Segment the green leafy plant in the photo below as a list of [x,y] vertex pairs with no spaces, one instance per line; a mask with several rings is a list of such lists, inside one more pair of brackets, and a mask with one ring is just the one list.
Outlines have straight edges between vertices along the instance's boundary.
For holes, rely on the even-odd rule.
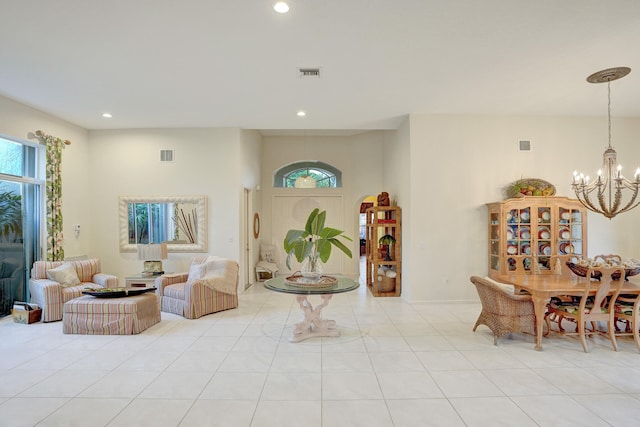
[[287,254],[286,263],[287,267],[291,270],[290,261],[293,255],[299,263],[308,258],[312,270],[315,270],[315,265],[319,260],[324,263],[328,261],[331,254],[332,246],[334,246],[351,258],[352,254],[350,250],[339,238],[351,241],[353,240],[344,234],[342,230],[338,230],[334,228],[325,227],[326,211],[320,211],[317,207],[310,214],[306,222],[305,230],[297,230],[293,229],[288,231],[284,240],[284,249]]
[[22,238],[22,199],[21,195],[10,192],[2,192],[0,195],[0,237],[4,240],[8,241],[10,237],[17,238]]

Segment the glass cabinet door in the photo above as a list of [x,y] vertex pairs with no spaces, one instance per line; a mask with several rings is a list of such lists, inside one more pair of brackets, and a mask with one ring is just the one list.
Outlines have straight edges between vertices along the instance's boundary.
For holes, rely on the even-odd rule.
[[558,226],[558,233],[557,248],[556,248],[558,255],[572,255],[583,256],[583,237],[582,233],[583,225],[582,211],[575,209],[570,209],[559,207],[558,210],[559,217]]
[[532,241],[532,228],[531,213],[532,209],[528,207],[517,209],[508,210],[506,215],[507,221],[506,234],[507,232],[506,244],[507,266],[509,271],[527,271],[531,269]]
[[490,238],[490,258],[489,262],[490,264],[490,268],[494,270],[499,270],[500,266],[499,259],[500,261],[500,251],[499,253],[500,245],[500,212],[490,212],[490,228],[489,232]]
[[540,270],[549,270],[551,267],[552,241],[552,209],[547,206],[537,207],[536,252],[536,256]]

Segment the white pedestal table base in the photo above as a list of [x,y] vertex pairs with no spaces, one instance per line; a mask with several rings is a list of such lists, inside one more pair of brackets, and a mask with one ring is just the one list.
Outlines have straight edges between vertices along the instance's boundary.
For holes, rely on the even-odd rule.
[[289,339],[290,342],[299,342],[306,339],[316,337],[339,337],[340,333],[336,328],[337,326],[335,320],[327,320],[321,318],[322,309],[327,306],[333,295],[331,294],[320,294],[322,303],[315,308],[309,303],[307,295],[300,295],[296,296],[296,300],[304,314],[304,318],[302,322],[296,324],[292,335]]

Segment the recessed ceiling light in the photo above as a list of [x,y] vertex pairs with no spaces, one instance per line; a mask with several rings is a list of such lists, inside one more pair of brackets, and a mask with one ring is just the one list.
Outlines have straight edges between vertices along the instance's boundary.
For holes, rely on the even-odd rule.
[[104,113],[103,112],[102,117],[107,118],[112,118],[112,115],[109,113]]
[[282,14],[287,13],[289,10],[289,6],[286,2],[282,1],[278,1],[280,2],[275,3],[274,8],[275,11]]
[[306,112],[301,110],[302,111],[298,111],[297,114],[297,116],[302,117],[306,116]]

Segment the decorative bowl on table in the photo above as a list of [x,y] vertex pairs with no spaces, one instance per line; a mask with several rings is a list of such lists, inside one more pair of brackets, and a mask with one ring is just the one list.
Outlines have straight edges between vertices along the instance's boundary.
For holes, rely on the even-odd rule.
[[[640,274],[640,263],[636,260],[628,260],[622,261],[619,256],[609,256],[605,257],[598,255],[593,259],[583,259],[573,262],[575,259],[566,262],[567,267],[575,274],[582,277],[586,277],[589,268],[598,267],[605,267],[609,268],[619,266],[624,268],[625,272],[625,280],[629,277]],[[601,276],[601,273],[596,271],[592,273],[592,278],[600,280]],[[619,273],[612,273],[612,280],[618,280],[620,275]]]
[[86,288],[81,292],[86,295],[90,295],[99,298],[118,298],[138,295],[149,292],[155,291],[157,289],[154,287],[150,287],[146,288],[141,288],[137,289],[127,288]]
[[285,283],[291,285],[299,287],[312,288],[327,288],[335,286],[337,284],[337,280],[335,277],[324,275],[322,275],[317,278],[311,279],[302,275],[299,271],[290,276],[285,278]]

